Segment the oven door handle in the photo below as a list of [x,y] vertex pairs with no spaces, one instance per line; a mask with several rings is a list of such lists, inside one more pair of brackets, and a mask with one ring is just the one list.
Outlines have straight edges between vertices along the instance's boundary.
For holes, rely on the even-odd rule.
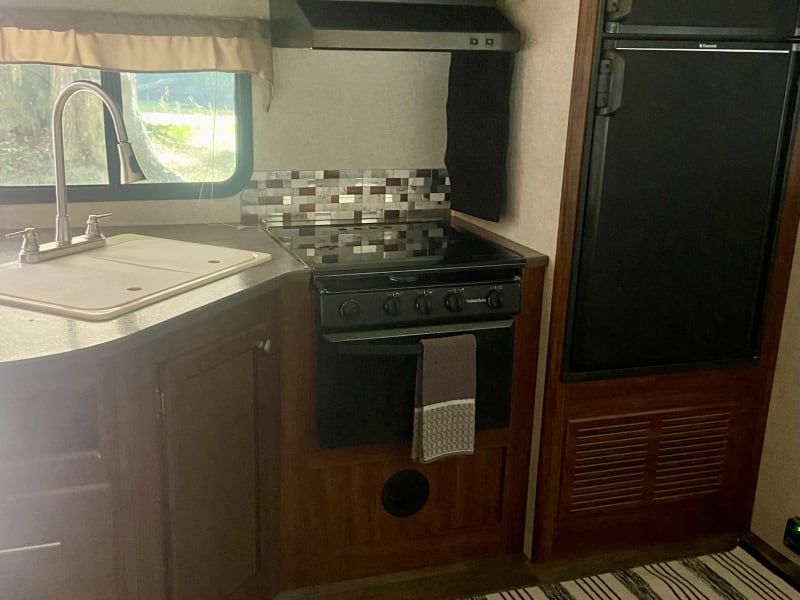
[[355,344],[351,343],[349,344],[336,346],[336,352],[340,354],[360,356],[405,356],[420,355],[422,352],[422,347],[420,343],[399,344],[383,344],[379,345],[366,343],[360,344]]
[[[449,325],[441,325],[425,327],[401,328],[357,332],[331,333],[323,334],[322,338],[325,342],[333,344],[342,344],[356,342],[362,342],[364,346],[369,342],[380,340],[396,340],[401,341],[406,338],[420,337],[422,338],[446,335],[485,332],[499,330],[506,330],[514,326],[512,319],[497,321],[460,323]],[[421,351],[418,343],[402,344],[377,346],[373,344],[369,345],[370,350],[369,354],[417,354]],[[348,348],[336,349],[341,352],[357,354],[355,344]],[[380,348],[385,348],[387,352],[382,352]],[[403,352],[397,351],[402,348]]]

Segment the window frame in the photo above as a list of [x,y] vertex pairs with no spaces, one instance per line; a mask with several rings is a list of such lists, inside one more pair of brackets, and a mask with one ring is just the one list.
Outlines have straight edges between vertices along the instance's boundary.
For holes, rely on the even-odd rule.
[[[234,98],[237,136],[235,170],[228,179],[217,182],[143,182],[130,185],[121,185],[119,181],[119,165],[113,124],[107,110],[104,108],[105,139],[109,184],[67,185],[70,203],[79,202],[110,202],[138,200],[213,199],[230,197],[240,192],[251,179],[253,171],[253,144],[252,83],[250,74],[236,73],[234,80]],[[0,185],[0,205],[19,204],[43,204],[55,201],[55,185],[25,186],[14,186]],[[122,111],[121,75],[115,72],[101,71],[101,85],[117,102]]]

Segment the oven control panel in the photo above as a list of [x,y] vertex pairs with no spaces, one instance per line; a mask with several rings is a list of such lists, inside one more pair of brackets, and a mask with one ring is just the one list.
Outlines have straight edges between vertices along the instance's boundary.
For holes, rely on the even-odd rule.
[[368,327],[415,326],[420,324],[476,320],[514,315],[520,311],[521,290],[519,281],[508,282],[459,285],[448,285],[425,287],[406,287],[394,289],[340,292],[324,292],[319,294],[321,327],[325,329],[359,328]]

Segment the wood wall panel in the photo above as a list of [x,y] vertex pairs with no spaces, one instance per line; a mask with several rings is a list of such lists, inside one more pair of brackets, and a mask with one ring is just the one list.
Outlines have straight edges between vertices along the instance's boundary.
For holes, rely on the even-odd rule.
[[[522,312],[515,319],[514,374],[509,428],[477,432],[475,454],[421,466],[410,459],[410,442],[328,450],[320,449],[316,439],[315,393],[315,309],[310,291],[295,288],[286,297],[284,307],[281,382],[281,586],[283,590],[458,561],[473,557],[521,552],[523,542],[544,268],[526,268],[523,279]],[[386,479],[406,468],[424,473],[430,484],[430,499],[422,510],[410,517],[389,516],[381,504],[381,490]]]
[[565,510],[570,513],[608,508],[622,508],[639,504],[644,499],[650,428],[650,422],[640,418],[634,420],[622,419],[602,419],[568,423],[566,435],[565,486]]
[[[382,462],[370,461],[347,466],[339,465],[317,470],[314,487],[319,499],[338,499],[325,505],[319,502],[315,510],[321,531],[320,543],[335,552],[339,546],[417,539],[422,541],[445,532],[496,524],[500,521],[505,455],[505,448],[492,448],[476,452],[475,455],[427,465],[414,464],[410,459],[395,459]],[[413,469],[424,475],[431,483],[429,500],[420,512],[408,517],[401,518],[390,515],[384,508],[381,501],[381,492],[384,484],[393,474],[406,469]]]
[[[550,326],[532,554],[537,562],[599,555],[613,548],[642,549],[660,544],[689,542],[709,535],[739,535],[749,527],[773,373],[800,210],[800,136],[794,136],[767,300],[759,361],[751,367],[686,372],[573,383],[561,382],[570,279],[589,109],[589,97],[599,16],[604,3],[599,0],[581,0],[565,163]],[[577,424],[608,419],[626,423],[640,422],[641,414],[649,414],[647,464],[641,465],[640,446],[631,445],[632,467],[620,481],[626,482],[628,496],[616,498],[599,487],[592,489],[592,478],[573,468],[577,456],[587,462],[589,453],[584,443],[579,456],[574,430]],[[599,507],[604,502],[623,501],[619,507]],[[597,510],[576,511],[582,501]],[[642,488],[638,479],[644,465],[645,480]]]
[[717,493],[721,491],[725,483],[725,467],[728,462],[728,452],[733,423],[730,411],[721,406],[722,410],[714,410],[700,414],[688,414],[661,419],[658,439],[653,490],[653,501],[670,501]]
[[731,455],[731,438],[739,424],[735,416],[735,405],[689,408],[667,411],[659,411],[631,416],[608,416],[567,421],[565,440],[561,518],[587,511],[623,511],[655,504],[693,499],[719,493],[730,484],[728,475],[734,473],[736,456]]

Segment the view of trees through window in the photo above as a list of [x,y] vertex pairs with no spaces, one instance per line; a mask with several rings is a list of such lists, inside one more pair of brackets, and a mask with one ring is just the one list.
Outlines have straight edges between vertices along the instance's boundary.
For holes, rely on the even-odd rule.
[[[122,108],[130,140],[149,182],[214,182],[227,180],[234,172],[236,164],[236,125],[233,74],[205,72],[199,73],[112,74],[119,78]],[[85,79],[100,82],[101,72],[90,69],[41,65],[0,65],[0,186],[29,186],[52,185],[54,181],[51,132],[51,109],[59,92],[70,80]],[[92,94],[80,93],[71,98],[64,115],[65,156],[67,184],[108,184],[104,122],[101,100]]]

